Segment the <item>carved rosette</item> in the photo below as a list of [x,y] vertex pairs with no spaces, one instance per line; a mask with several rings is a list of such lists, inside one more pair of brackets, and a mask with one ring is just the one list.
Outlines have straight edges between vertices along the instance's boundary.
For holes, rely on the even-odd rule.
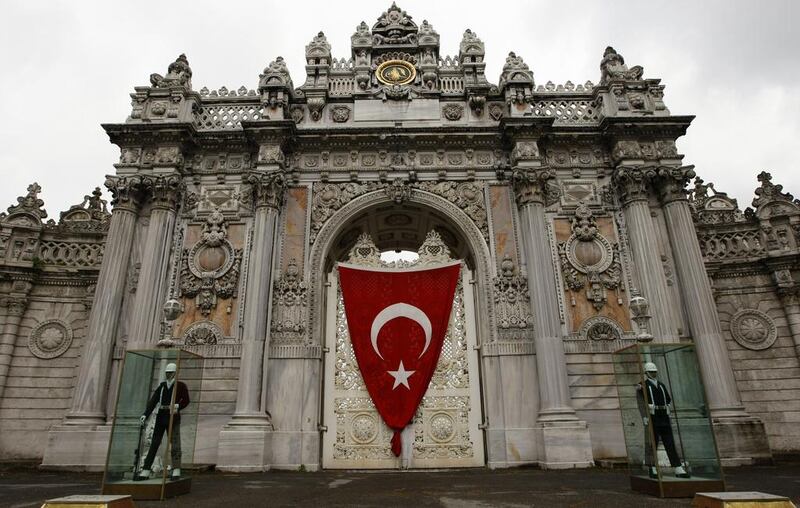
[[735,341],[743,347],[752,350],[761,350],[766,349],[773,345],[777,338],[777,328],[773,320],[765,313],[755,309],[742,309],[733,315],[730,322],[730,332]]
[[512,175],[512,181],[518,206],[523,206],[536,203],[548,206],[556,202],[559,192],[557,187],[554,187],[552,183],[555,178],[555,173],[550,167],[540,167],[542,168],[520,169],[515,169]]
[[267,207],[279,210],[284,202],[287,185],[285,175],[283,171],[270,171],[268,172],[253,172],[248,176],[247,181],[251,185],[254,204],[256,208]]
[[[572,235],[564,242],[559,242],[558,249],[562,274],[566,287],[572,295],[572,306],[576,305],[575,293],[586,287],[585,296],[598,312],[608,303],[607,290],[622,290],[622,272],[618,244],[613,244],[600,233],[593,212],[584,203],[580,202],[572,220]],[[619,294],[616,301],[621,302]]]
[[208,217],[202,231],[201,240],[192,247],[183,251],[180,284],[181,295],[194,298],[196,306],[204,316],[208,316],[216,308],[218,299],[231,299],[236,293],[242,256],[242,249],[235,249],[227,238],[227,230],[224,218],[219,211],[215,210]]
[[73,336],[73,332],[70,326],[62,320],[58,319],[49,319],[38,324],[32,331],[29,337],[28,346],[33,355],[42,359],[51,359],[60,356],[66,352],[72,344]]
[[271,342],[275,344],[302,344],[307,342],[308,336],[308,302],[307,298],[308,286],[301,273],[295,259],[291,259],[282,277],[275,282],[273,293],[273,317],[271,327]]
[[185,345],[194,346],[215,345],[221,342],[223,338],[222,330],[214,323],[210,321],[199,321],[189,326],[184,334],[183,339]]

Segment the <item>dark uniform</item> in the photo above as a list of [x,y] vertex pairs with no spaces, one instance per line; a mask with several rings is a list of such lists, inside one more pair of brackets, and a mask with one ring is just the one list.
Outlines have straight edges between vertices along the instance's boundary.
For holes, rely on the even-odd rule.
[[[188,389],[186,385],[180,381],[174,382],[169,386],[165,381],[160,383],[149,400],[144,416],[147,418],[153,411],[157,409],[155,425],[149,450],[143,465],[143,470],[150,470],[156,454],[161,443],[163,436],[169,425],[173,391],[177,385],[174,403],[179,406],[179,410],[183,410],[190,402]],[[173,426],[171,436],[171,455],[173,468],[179,468],[181,460],[180,419],[180,413],[176,412],[173,417]]]
[[[675,444],[670,419],[669,406],[671,402],[671,398],[666,386],[656,379],[649,378],[645,381],[644,390],[640,383],[637,387],[637,394],[640,412],[648,420],[645,437],[646,465],[655,466],[655,450],[658,446],[659,440],[663,443],[672,467],[682,466]],[[651,431],[654,439],[652,448],[648,435]]]

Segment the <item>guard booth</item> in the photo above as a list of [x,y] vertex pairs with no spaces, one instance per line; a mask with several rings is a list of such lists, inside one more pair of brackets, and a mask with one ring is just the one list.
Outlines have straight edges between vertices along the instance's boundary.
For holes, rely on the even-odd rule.
[[696,492],[722,491],[726,488],[694,344],[643,344],[639,343],[619,350],[612,355],[629,465],[631,486],[633,490],[661,497],[692,497]]
[[[128,350],[124,359],[102,487],[102,494],[130,494],[135,499],[161,500],[188,493],[191,487],[191,479],[187,472],[193,466],[200,393],[203,370],[203,358],[190,352],[178,349]],[[166,380],[166,370],[174,365],[174,389],[164,397],[168,402],[161,401],[162,385]],[[152,464],[145,464],[146,457],[158,436],[160,425],[164,430],[159,444],[153,452]],[[141,422],[148,406],[152,412]]]

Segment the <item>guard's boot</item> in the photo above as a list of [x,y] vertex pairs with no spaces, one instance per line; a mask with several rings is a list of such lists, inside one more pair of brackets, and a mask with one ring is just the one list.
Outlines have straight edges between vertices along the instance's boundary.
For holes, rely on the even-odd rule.
[[683,465],[678,465],[680,466],[675,467],[675,476],[677,477],[684,478],[688,478],[691,476],[690,475],[687,471]]
[[658,478],[658,475],[657,470],[655,466],[651,466],[649,469],[649,474],[650,478]]
[[150,476],[151,473],[149,469],[146,469],[141,471],[138,475],[134,476],[134,481],[142,481],[147,480],[151,477]]
[[171,473],[172,478],[179,478],[181,475],[181,469],[179,468],[174,468]]

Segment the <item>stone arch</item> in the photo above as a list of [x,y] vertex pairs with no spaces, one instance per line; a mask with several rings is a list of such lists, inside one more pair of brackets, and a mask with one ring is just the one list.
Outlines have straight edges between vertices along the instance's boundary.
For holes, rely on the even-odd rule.
[[[469,217],[460,208],[444,198],[422,190],[413,189],[409,202],[427,207],[439,212],[456,228],[466,241],[473,257],[475,266],[473,272],[478,283],[476,290],[476,326],[479,345],[495,341],[494,312],[492,293],[492,278],[497,270],[492,262],[489,248],[480,230]],[[327,220],[320,230],[311,248],[306,271],[310,282],[310,328],[315,346],[324,342],[324,304],[325,262],[327,254],[332,248],[334,242],[352,220],[360,213],[374,206],[393,202],[383,190],[377,190],[358,197],[346,204]]]

